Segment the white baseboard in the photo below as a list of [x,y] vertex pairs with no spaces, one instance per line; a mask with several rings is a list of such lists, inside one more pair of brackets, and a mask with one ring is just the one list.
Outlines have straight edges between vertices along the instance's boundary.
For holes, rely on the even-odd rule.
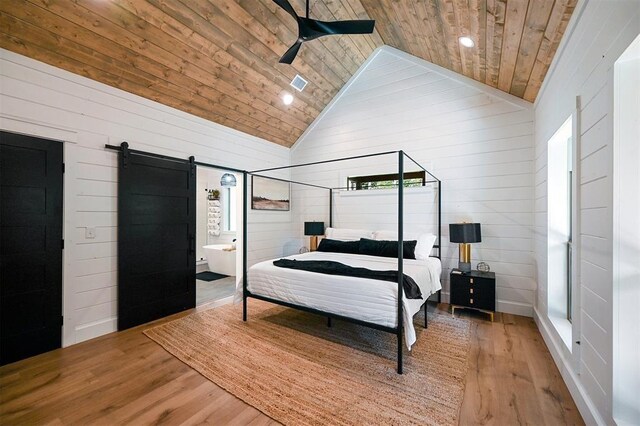
[[528,304],[524,304],[516,302],[512,302],[500,300],[496,300],[496,311],[499,312],[528,317],[533,317],[533,306]]
[[550,329],[551,324],[541,316],[537,308],[534,308],[534,319],[545,342],[577,407],[584,420],[587,425],[607,425],[599,413],[595,405],[586,392],[580,381],[580,379],[571,366],[571,360],[567,359],[561,346],[565,343],[556,340]]
[[105,320],[98,321],[80,326],[76,327],[75,332],[75,343],[79,343],[88,340],[113,332],[117,331],[117,318],[113,317]]

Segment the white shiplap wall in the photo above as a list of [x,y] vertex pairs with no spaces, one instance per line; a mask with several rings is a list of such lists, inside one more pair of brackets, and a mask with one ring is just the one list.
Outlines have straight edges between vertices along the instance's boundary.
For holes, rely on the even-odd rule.
[[[497,274],[497,308],[501,311],[532,316],[535,290],[533,251],[533,108],[530,104],[389,47],[385,46],[377,50],[292,149],[292,164],[402,149],[442,180],[442,213],[444,301],[448,299],[448,272],[458,261],[457,245],[448,242],[448,223],[464,221],[482,222],[483,242],[472,246],[472,262],[486,261]],[[376,229],[397,229],[396,197],[394,193],[335,195],[334,226]],[[397,155],[347,163],[343,162],[294,170],[293,177],[303,181],[331,186],[345,186],[348,176],[397,172]],[[434,217],[435,191],[414,189],[406,192],[405,227],[408,231],[429,230],[436,232]],[[303,220],[327,220],[327,195],[320,190],[296,190],[293,202],[295,213]],[[412,171],[410,164],[405,164],[405,171]]]
[[[538,282],[536,318],[547,343],[587,423],[602,423],[613,424],[612,409],[612,256],[612,199],[613,83],[613,64],[640,31],[640,1],[621,1],[591,0],[581,2],[572,19],[572,24],[547,77],[535,105],[536,138],[535,215],[536,237],[535,248]],[[547,309],[547,180],[547,144],[550,137],[576,109],[576,96],[580,99],[575,116],[579,123],[576,129],[578,145],[578,194],[577,279],[578,283],[573,324],[573,340],[582,342],[577,346],[574,342],[571,354],[564,345],[549,319]]]
[[[104,148],[105,144],[119,145],[123,141],[129,142],[131,148],[185,158],[193,154],[197,160],[247,170],[289,164],[289,150],[271,143],[216,124],[5,50],[0,50],[0,129],[65,141],[65,201],[64,308],[65,320],[63,336],[65,346],[116,330],[117,240],[117,154]],[[291,234],[289,213],[266,212],[262,214],[250,212],[249,262],[280,256]],[[85,227],[97,227],[96,239],[85,239]]]

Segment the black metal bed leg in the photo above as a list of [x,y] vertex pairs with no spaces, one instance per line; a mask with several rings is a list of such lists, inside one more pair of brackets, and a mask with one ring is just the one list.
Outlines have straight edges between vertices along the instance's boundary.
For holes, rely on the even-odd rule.
[[327,325],[328,327],[332,327],[332,319],[331,317],[327,317]]
[[424,309],[424,328],[427,328],[428,326],[428,316],[427,303],[425,300]]
[[437,299],[438,303],[441,303],[442,302],[441,291],[442,290],[438,290],[438,294]]
[[398,353],[397,354],[397,373],[399,374],[403,374],[403,335],[401,331],[397,334]]
[[243,296],[243,321],[246,322],[247,320],[247,297],[245,296]]

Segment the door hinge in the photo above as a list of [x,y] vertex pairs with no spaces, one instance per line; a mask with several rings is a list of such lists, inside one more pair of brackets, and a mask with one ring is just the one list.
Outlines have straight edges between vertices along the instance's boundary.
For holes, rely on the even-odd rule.
[[65,246],[65,241],[63,238],[61,241],[61,249],[64,250]]

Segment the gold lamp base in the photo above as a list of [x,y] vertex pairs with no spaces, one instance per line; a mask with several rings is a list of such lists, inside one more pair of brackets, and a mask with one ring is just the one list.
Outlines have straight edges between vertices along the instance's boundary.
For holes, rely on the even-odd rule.
[[458,269],[463,272],[471,272],[471,243],[459,243],[459,264]]
[[310,236],[310,248],[309,246],[310,251],[315,251],[317,250],[318,240],[318,236]]

